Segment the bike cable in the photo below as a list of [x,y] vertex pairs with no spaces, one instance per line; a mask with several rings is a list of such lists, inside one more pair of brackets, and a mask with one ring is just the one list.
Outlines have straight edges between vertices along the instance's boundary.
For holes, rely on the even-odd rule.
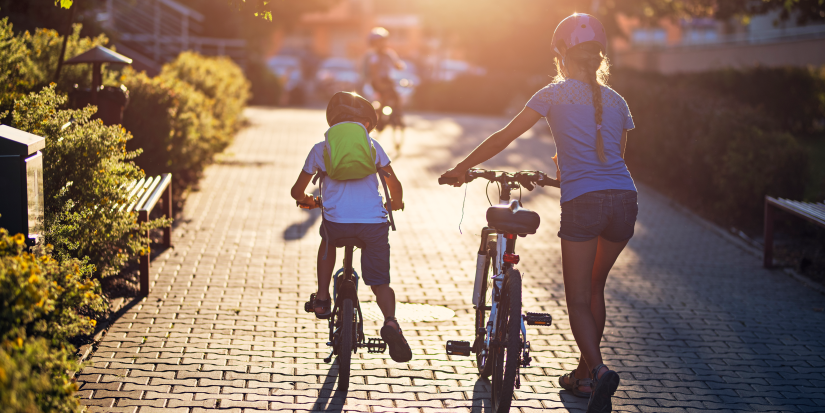
[[485,188],[485,194],[489,203],[491,207],[492,205],[492,203],[489,197],[489,191],[488,193],[489,185],[492,181],[488,181]]
[[467,189],[469,185],[468,183],[465,183],[465,192],[463,201],[462,206],[462,212],[461,217],[458,228],[459,228],[460,234],[463,235],[463,233],[461,229],[461,225],[463,222],[465,204],[466,204]]

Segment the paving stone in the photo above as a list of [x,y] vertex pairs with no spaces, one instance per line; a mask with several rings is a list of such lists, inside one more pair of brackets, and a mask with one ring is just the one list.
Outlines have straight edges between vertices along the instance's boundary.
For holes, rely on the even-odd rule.
[[[490,410],[490,384],[478,378],[473,359],[445,355],[445,340],[472,339],[474,312],[470,301],[479,231],[488,205],[483,183],[473,182],[465,191],[436,185],[437,176],[508,120],[500,118],[456,115],[410,114],[401,154],[394,150],[389,134],[380,137],[404,186],[406,210],[395,214],[398,231],[390,233],[392,284],[399,301],[446,306],[456,312],[454,319],[436,322],[401,322],[415,357],[410,363],[393,363],[386,354],[354,354],[349,391],[345,397],[336,392],[338,366],[320,361],[328,353],[326,325],[303,311],[303,303],[315,289],[315,265],[319,241],[320,213],[296,208],[288,193],[311,146],[320,140],[327,127],[321,110],[249,108],[244,114],[250,121],[224,155],[206,170],[198,191],[191,192],[173,234],[174,249],[163,251],[153,262],[152,293],[115,321],[86,368],[78,374],[81,402],[93,411],[149,411],[224,412],[285,411],[473,412]],[[635,235],[617,261],[607,284],[607,322],[603,343],[604,361],[621,374],[622,384],[614,399],[615,412],[783,411],[816,412],[825,410],[825,314],[809,311],[820,306],[823,298],[780,272],[761,269],[761,259],[719,235],[705,223],[638,181],[640,211]],[[552,313],[553,326],[528,329],[534,365],[524,370],[512,411],[584,412],[587,403],[558,388],[558,376],[575,368],[579,356],[570,330],[562,282],[560,245],[558,240],[559,190],[546,188],[521,194],[524,204],[544,216],[538,233],[518,241],[525,310]],[[503,169],[548,169],[547,158],[556,150],[545,125],[538,125],[484,167]],[[375,338],[381,323],[367,320],[364,333]],[[361,286],[358,296],[364,301],[375,301],[369,289]]]

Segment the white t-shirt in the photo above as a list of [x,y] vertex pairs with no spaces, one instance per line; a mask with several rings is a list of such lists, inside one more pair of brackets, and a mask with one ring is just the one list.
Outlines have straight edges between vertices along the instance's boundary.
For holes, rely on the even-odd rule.
[[[376,173],[361,179],[355,180],[338,181],[325,176],[322,195],[324,211],[324,215],[327,220],[338,223],[388,223],[388,214],[383,205],[382,189]],[[310,174],[314,174],[318,171],[325,171],[323,156],[325,142],[321,141],[313,146],[306,160],[303,171]],[[374,139],[370,138],[376,150],[376,159],[379,167],[386,167],[391,161],[381,146]]]

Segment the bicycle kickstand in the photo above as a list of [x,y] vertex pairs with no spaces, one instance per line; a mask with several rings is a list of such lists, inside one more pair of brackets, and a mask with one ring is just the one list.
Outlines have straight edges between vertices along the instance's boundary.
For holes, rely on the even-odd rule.
[[330,351],[329,355],[325,358],[322,360],[326,363],[330,363],[334,354],[334,349],[333,347]]

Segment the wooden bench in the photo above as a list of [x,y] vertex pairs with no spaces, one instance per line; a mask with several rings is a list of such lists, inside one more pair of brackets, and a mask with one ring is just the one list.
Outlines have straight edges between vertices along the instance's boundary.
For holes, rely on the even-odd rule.
[[[162,199],[163,214],[167,217],[172,217],[172,187],[171,182],[172,176],[169,172],[155,177],[147,177],[134,182],[126,187],[130,199],[137,199],[131,204],[120,207],[127,212],[136,211],[138,215],[138,221],[142,223],[148,222],[150,213],[157,203]],[[149,293],[150,253],[146,253],[139,258],[140,283],[140,294],[146,297]],[[163,244],[165,248],[171,247],[171,226],[163,228]],[[148,230],[145,235],[149,237]]]
[[764,221],[764,241],[763,264],[765,268],[771,268],[773,265],[773,244],[774,226],[775,210],[781,210],[787,212],[825,227],[825,203],[810,203],[766,196],[765,198]]

